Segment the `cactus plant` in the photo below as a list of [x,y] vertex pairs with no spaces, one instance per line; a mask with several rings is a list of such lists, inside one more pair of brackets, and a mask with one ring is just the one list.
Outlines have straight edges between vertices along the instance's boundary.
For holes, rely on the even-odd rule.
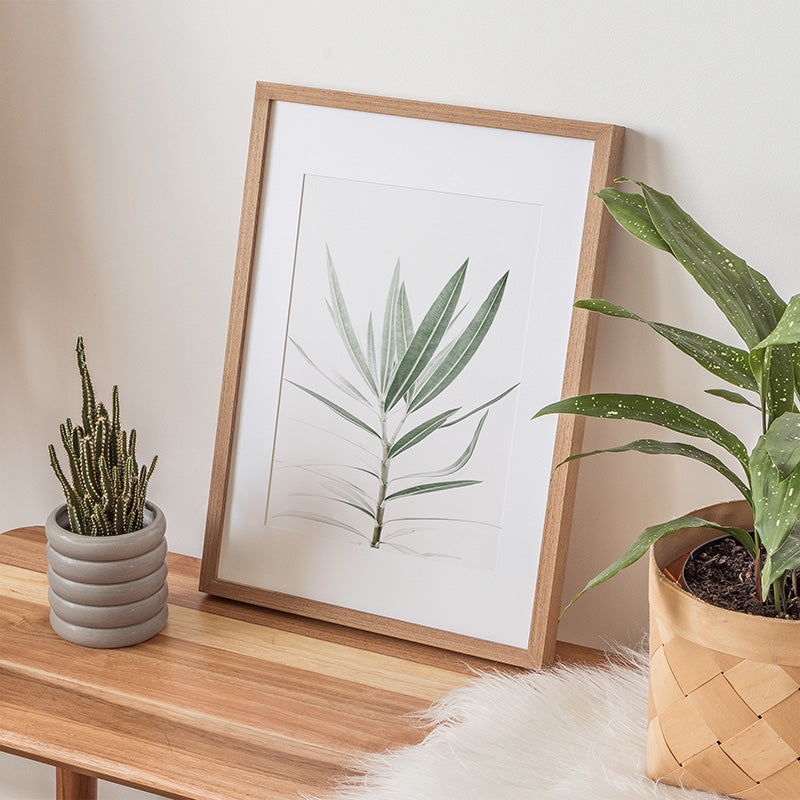
[[73,533],[90,536],[108,536],[126,534],[144,527],[144,510],[147,487],[157,461],[155,456],[149,467],[138,467],[136,455],[136,432],[133,428],[129,434],[121,428],[118,385],[113,387],[111,414],[103,403],[96,401],[92,381],[87,367],[83,340],[79,336],[76,347],[77,359],[82,391],[82,425],[75,426],[69,418],[60,426],[61,439],[66,452],[71,484],[62,469],[53,444],[49,446],[51,465],[63,489],[67,505],[70,527]]

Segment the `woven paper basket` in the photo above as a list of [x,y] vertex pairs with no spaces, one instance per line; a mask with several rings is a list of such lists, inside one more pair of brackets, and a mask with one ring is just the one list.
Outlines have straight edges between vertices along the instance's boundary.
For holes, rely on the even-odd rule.
[[[696,599],[663,574],[662,569],[703,542],[720,534],[709,529],[686,529],[655,544],[650,556],[650,701],[648,735],[648,776],[666,783],[717,792],[748,800],[800,800],[800,622],[755,617],[718,608]],[[744,501],[718,504],[692,513],[712,521],[747,528],[753,526],[749,506]]]

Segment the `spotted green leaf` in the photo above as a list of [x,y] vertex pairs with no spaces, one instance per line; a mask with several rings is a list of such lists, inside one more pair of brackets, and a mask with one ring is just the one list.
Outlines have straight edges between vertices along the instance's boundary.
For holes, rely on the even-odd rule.
[[795,378],[790,352],[787,346],[783,345],[751,350],[750,357],[751,368],[760,388],[760,394],[764,402],[764,409],[767,414],[767,424],[778,418],[782,413],[793,410],[794,404]]
[[707,394],[718,397],[734,404],[747,405],[760,411],[760,407],[739,393],[723,389],[713,388],[705,390]]
[[719,378],[741,388],[757,391],[758,387],[751,371],[748,352],[731,346],[703,335],[661,323],[647,320],[618,305],[602,299],[588,299],[575,302],[575,307],[589,310],[613,317],[635,320],[645,324],[692,358],[701,366]]
[[640,439],[617,447],[595,450],[570,456],[559,465],[575,460],[602,453],[617,453],[633,451],[645,454],[656,455],[677,455],[694,459],[711,467],[727,478],[749,502],[751,496],[749,489],[743,481],[717,457],[701,449],[685,443],[675,442],[666,442],[649,439]]
[[800,343],[800,295],[796,295],[791,298],[789,303],[772,332],[756,345],[755,349],[778,345],[795,344]]
[[782,547],[798,524],[800,517],[800,470],[796,469],[788,477],[784,477],[770,455],[768,444],[769,433],[760,437],[751,455],[751,481],[755,529],[766,552],[766,557],[762,570],[762,599],[766,599],[770,587],[776,576],[773,557]]
[[783,544],[771,558],[765,575],[762,575],[762,581],[765,577],[768,585],[792,570],[800,568],[800,519],[790,533]]
[[597,193],[604,203],[616,221],[627,231],[640,240],[652,246],[671,253],[670,247],[658,232],[649,214],[643,197],[638,194],[626,192],[610,187],[605,187]]
[[771,426],[763,438],[765,448],[782,479],[787,478],[800,466],[800,413],[788,412],[780,416]]
[[643,531],[626,552],[620,558],[589,581],[579,593],[573,597],[561,615],[587,591],[609,580],[621,571],[639,560],[657,541],[682,529],[703,527],[719,530],[732,535],[746,547],[752,553],[754,549],[752,537],[742,528],[723,526],[692,515],[688,515],[649,527]]
[[709,439],[722,447],[736,457],[747,470],[748,459],[746,446],[736,436],[717,423],[683,406],[664,399],[634,394],[592,394],[565,399],[549,405],[537,412],[534,418],[547,414],[562,413],[609,419],[625,419],[655,424],[691,436]]
[[667,242],[675,257],[725,315],[747,345],[750,350],[774,329],[777,321],[774,308],[761,287],[769,282],[763,275],[757,280],[755,270],[713,238],[704,230],[669,196],[638,181],[650,217],[662,238]]

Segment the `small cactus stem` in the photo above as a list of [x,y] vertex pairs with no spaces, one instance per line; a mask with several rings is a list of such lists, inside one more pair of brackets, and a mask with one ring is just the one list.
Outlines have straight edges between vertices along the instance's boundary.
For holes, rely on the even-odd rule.
[[112,475],[110,473],[106,462],[103,460],[99,462],[100,480],[100,484],[104,497],[113,497],[115,494],[115,489]]
[[119,393],[119,388],[117,384],[112,387],[112,426],[115,431],[119,431],[120,427],[120,416]]
[[122,430],[117,439],[117,463],[122,465],[126,463],[128,457],[127,442],[127,431]]
[[95,483],[90,471],[89,461],[86,455],[87,449],[85,445],[82,448],[79,464],[80,464],[82,483],[82,487],[87,495],[95,502],[99,500],[101,495],[99,488]]
[[102,418],[97,423],[94,439],[94,447],[95,463],[104,463],[107,459],[107,424]]
[[68,503],[68,505],[75,505],[78,500],[77,494],[67,480],[59,463],[54,446],[50,444],[49,449],[51,465],[61,485]]
[[132,459],[134,472],[138,473],[139,469],[136,456],[136,444],[137,434],[135,429],[131,429],[128,441],[128,454]]
[[124,498],[119,498],[115,504],[114,509],[114,514],[113,518],[114,522],[114,532],[118,535],[125,533],[125,503]]
[[85,357],[85,351],[82,337],[78,337],[76,348],[79,372],[81,377],[82,391],[82,415],[84,428],[88,431],[92,429],[94,423],[96,412],[95,396],[91,379]]
[[68,439],[63,439],[64,448],[67,455],[71,477],[74,485],[77,487],[81,483],[80,474],[80,470],[78,462],[78,455],[74,446],[74,437],[75,431],[73,431],[73,436]]
[[111,535],[111,531],[109,523],[104,511],[99,504],[95,504],[94,509],[94,518],[96,519],[99,532],[99,535]]
[[122,492],[125,497],[129,499],[130,497],[132,486],[132,460],[128,458],[124,463],[123,487]]
[[85,531],[80,518],[75,509],[72,505],[67,505],[71,531],[78,534],[84,534]]

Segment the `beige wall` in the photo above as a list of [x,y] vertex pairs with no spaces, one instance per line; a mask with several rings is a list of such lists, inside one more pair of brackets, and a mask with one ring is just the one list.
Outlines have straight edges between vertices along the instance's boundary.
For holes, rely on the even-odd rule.
[[[78,405],[72,351],[76,334],[84,334],[97,385],[120,384],[125,418],[138,424],[142,456],[157,451],[162,459],[150,494],[167,510],[172,549],[200,555],[254,83],[257,79],[615,123],[629,128],[622,171],[672,192],[721,240],[770,276],[784,297],[798,291],[797,249],[800,63],[795,55],[800,9],[791,0],[760,5],[724,0],[697,2],[478,0],[183,2],[176,0],[0,0],[0,529],[40,523],[59,496],[45,453],[60,420]],[[640,528],[732,494],[723,481],[694,463],[621,454],[585,462],[580,479],[566,591],[572,592],[622,550]],[[758,432],[754,416],[701,393],[715,381],[631,322],[614,321],[601,324],[593,388],[663,394],[735,424],[748,441]],[[614,231],[605,295],[649,317],[728,338],[726,324],[674,264]],[[637,569],[575,606],[563,623],[561,637],[584,643],[638,640],[647,622],[643,571]],[[588,448],[626,441],[653,430],[602,422],[587,426]],[[0,797],[35,797],[37,789],[27,784]],[[15,772],[15,780],[38,780],[42,773]]]

